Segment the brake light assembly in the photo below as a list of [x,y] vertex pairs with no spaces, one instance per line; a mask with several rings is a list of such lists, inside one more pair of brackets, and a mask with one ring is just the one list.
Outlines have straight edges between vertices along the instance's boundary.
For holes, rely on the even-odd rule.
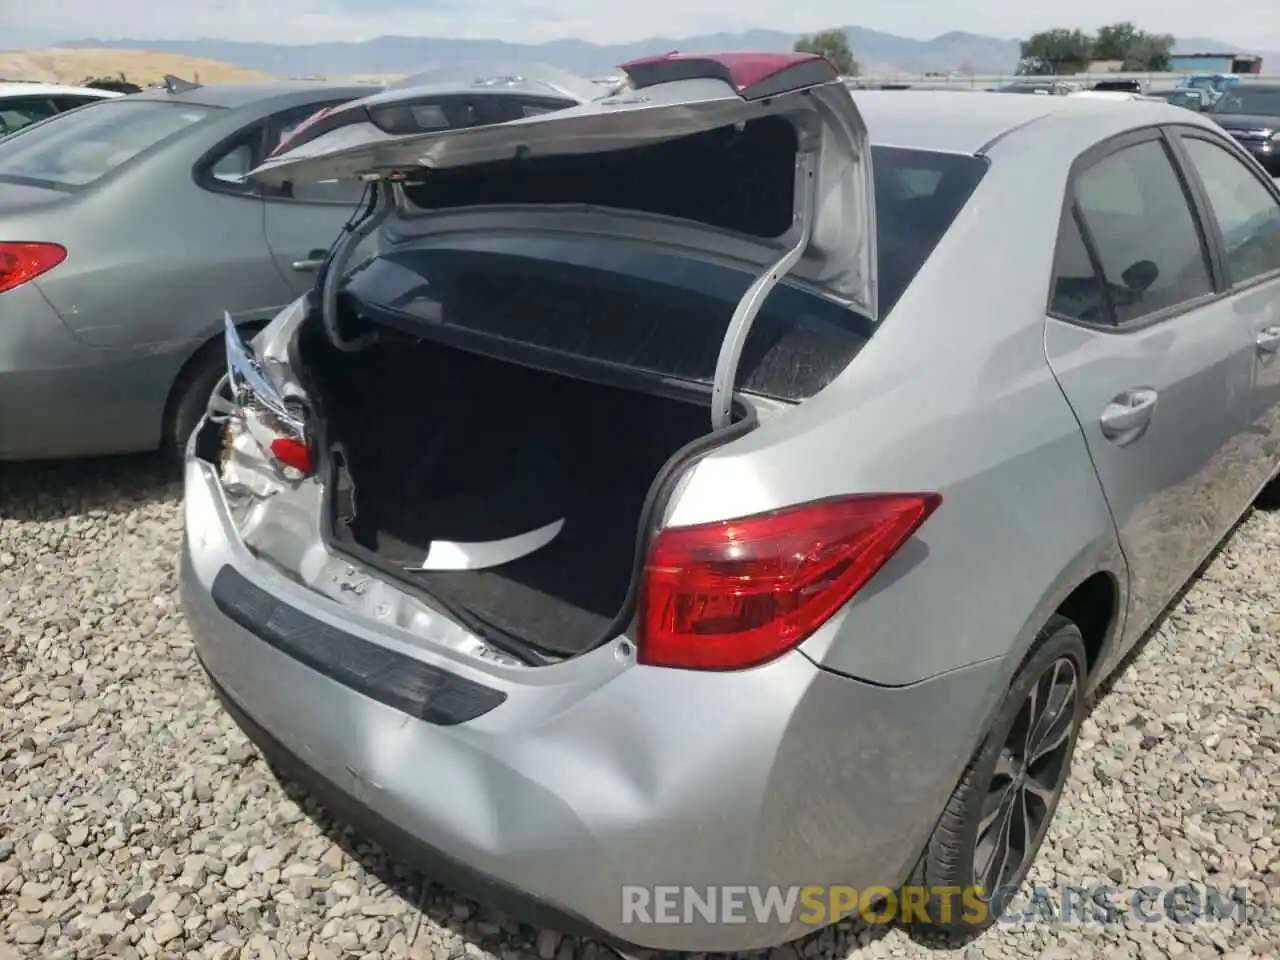
[[23,285],[55,268],[65,260],[67,255],[66,249],[58,244],[42,242],[16,242],[0,241],[0,294]]
[[644,567],[639,603],[638,662],[651,666],[716,671],[747,669],[771,661],[806,640],[853,598],[908,541],[942,502],[937,493],[871,493],[828,499],[763,514],[708,524],[663,529],[653,540]]

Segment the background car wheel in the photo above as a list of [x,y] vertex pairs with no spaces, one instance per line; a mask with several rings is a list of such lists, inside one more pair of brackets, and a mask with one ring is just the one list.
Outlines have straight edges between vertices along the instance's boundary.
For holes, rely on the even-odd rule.
[[910,884],[932,891],[950,887],[964,892],[980,886],[982,909],[973,909],[973,899],[933,895],[927,900],[928,926],[950,933],[976,933],[991,925],[1025,878],[1046,833],[1068,775],[1078,731],[1083,720],[1086,652],[1079,627],[1056,614],[1043,630],[1013,680],[1002,707],[986,738],[966,769],[928,843]]
[[1273,480],[1263,488],[1258,497],[1255,505],[1262,510],[1280,510],[1280,477]]
[[162,453],[173,462],[181,463],[189,437],[204,414],[211,396],[225,372],[226,364],[222,338],[207,344],[190,359],[172,388],[163,427]]

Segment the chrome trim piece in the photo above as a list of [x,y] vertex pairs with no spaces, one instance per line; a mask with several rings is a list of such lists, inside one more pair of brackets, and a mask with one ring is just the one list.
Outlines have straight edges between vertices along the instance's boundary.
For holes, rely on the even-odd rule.
[[[243,409],[257,404],[271,414],[282,426],[295,433],[298,438],[305,437],[305,424],[299,415],[290,409],[282,396],[263,373],[250,348],[246,345],[229,313],[224,312],[224,334],[227,368],[227,382],[235,405]],[[220,390],[216,390],[210,407],[220,400]]]

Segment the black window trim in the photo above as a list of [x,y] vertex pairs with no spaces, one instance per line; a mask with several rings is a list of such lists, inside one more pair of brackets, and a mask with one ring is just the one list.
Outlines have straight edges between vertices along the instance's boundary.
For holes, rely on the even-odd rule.
[[[1181,187],[1200,241],[1201,251],[1207,265],[1212,288],[1210,292],[1166,307],[1125,323],[1118,323],[1108,296],[1109,321],[1105,323],[1089,322],[1066,316],[1052,309],[1053,284],[1056,273],[1057,245],[1055,239],[1054,256],[1055,271],[1050,274],[1046,314],[1056,320],[1076,326],[1114,335],[1137,333],[1223,299],[1231,293],[1225,279],[1217,236],[1206,229],[1205,219],[1206,209],[1200,202],[1199,185],[1191,181],[1166,125],[1151,125],[1122,132],[1094,144],[1076,157],[1068,173],[1059,216],[1059,225],[1055,235],[1060,234],[1062,218],[1073,214],[1076,205],[1075,187],[1081,175],[1103,160],[1125,149],[1153,141],[1161,144]],[[1078,221],[1091,264],[1098,270],[1100,261],[1092,235],[1082,215]],[[1099,273],[1100,278],[1105,285],[1105,274]]]
[[1242,167],[1260,183],[1276,203],[1280,206],[1280,190],[1276,183],[1234,139],[1217,135],[1214,131],[1193,125],[1174,125],[1167,128],[1167,135],[1180,162],[1185,166],[1186,174],[1203,206],[1205,223],[1222,263],[1222,273],[1226,295],[1234,295],[1280,278],[1280,265],[1273,269],[1238,283],[1232,283],[1226,268],[1226,255],[1225,242],[1205,185],[1182,141],[1186,139],[1198,139],[1223,148],[1240,161]]
[[258,162],[263,155],[266,133],[266,122],[262,119],[257,119],[220,140],[197,160],[192,169],[192,178],[198,187],[212,193],[244,198],[259,199],[261,195],[261,187],[250,180],[237,184],[215,178],[211,172],[212,167],[228,153],[229,149],[256,134],[257,139],[254,162]]
[[66,112],[98,102],[103,99],[114,99],[100,97],[64,94],[53,96],[54,102],[60,112]]

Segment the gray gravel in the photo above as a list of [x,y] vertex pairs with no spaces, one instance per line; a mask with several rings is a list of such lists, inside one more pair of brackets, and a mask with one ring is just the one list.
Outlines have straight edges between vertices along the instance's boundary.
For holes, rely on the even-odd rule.
[[[526,928],[393,870],[379,852],[309,816],[310,802],[281,787],[216,704],[196,664],[175,596],[180,489],[145,459],[0,469],[0,957],[377,957],[608,960],[602,948]],[[1046,888],[1202,883],[1246,887],[1254,912],[1244,923],[1143,923],[1122,911],[1114,924],[1009,924],[966,946],[924,943],[897,929],[856,931],[844,925],[774,953],[768,960],[845,956],[1123,957],[1280,955],[1280,653],[1280,597],[1280,513],[1252,516],[1097,707],[1083,735],[1072,781],[1032,880]]]

